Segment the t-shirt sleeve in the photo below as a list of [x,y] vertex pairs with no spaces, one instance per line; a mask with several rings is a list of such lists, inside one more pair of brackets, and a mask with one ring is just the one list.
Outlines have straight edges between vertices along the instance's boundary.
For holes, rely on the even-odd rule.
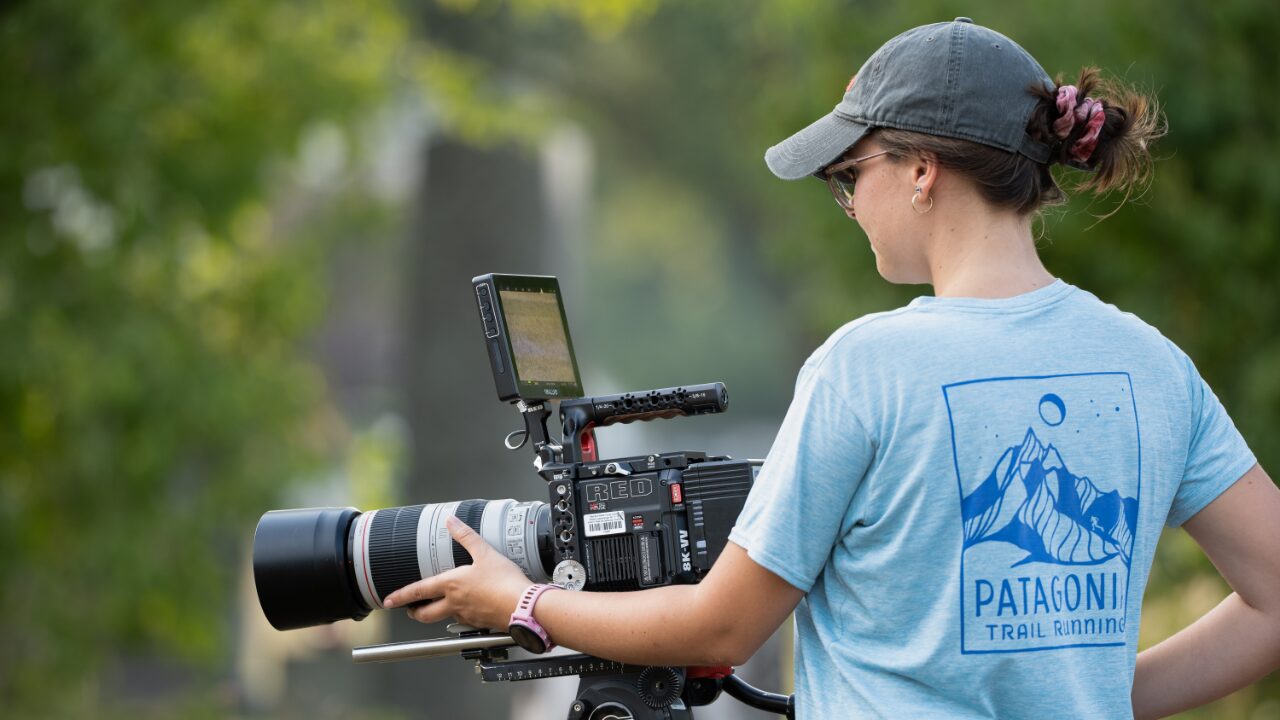
[[1184,474],[1174,498],[1167,520],[1168,527],[1178,527],[1208,505],[1256,464],[1256,458],[1226,412],[1220,401],[1196,370],[1190,360],[1186,359],[1191,410],[1189,444]]
[[824,567],[841,532],[849,505],[874,455],[874,447],[860,420],[814,364],[807,364],[799,375],[795,396],[729,539],[747,550],[754,561],[807,593]]

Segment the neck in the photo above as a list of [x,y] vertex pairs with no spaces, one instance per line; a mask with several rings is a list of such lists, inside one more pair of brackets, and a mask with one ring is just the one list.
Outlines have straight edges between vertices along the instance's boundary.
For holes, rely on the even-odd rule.
[[1020,217],[1011,213],[972,212],[964,215],[940,217],[927,242],[930,281],[937,297],[1003,298],[1022,294],[1051,284],[1055,279],[1045,268],[1037,254],[1032,236],[1030,217]]

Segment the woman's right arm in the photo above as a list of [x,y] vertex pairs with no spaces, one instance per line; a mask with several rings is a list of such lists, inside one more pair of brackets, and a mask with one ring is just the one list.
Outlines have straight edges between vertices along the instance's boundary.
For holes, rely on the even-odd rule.
[[1259,680],[1280,667],[1280,490],[1257,464],[1228,489],[1183,525],[1204,551],[1234,592],[1203,617],[1173,636],[1138,655],[1132,695],[1135,719],[1159,718],[1208,703]]
[[804,593],[753,560],[741,546],[729,542],[705,579],[697,585],[674,585],[637,592],[561,592],[545,594],[537,606],[537,617],[555,643],[601,657],[637,664],[687,665],[738,665],[746,662],[782,624],[804,597]]

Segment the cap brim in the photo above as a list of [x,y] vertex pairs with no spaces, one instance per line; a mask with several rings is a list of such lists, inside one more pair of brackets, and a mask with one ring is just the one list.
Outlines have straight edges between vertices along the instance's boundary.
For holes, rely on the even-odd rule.
[[787,180],[800,179],[811,175],[835,160],[846,150],[861,139],[869,131],[869,125],[851,120],[831,112],[765,152],[765,160],[768,167],[777,177]]

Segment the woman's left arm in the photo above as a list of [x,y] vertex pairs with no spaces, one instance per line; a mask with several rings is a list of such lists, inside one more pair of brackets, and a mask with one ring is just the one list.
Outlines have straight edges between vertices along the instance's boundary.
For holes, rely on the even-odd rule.
[[[740,665],[753,655],[794,609],[805,594],[750,558],[744,549],[730,541],[703,582],[695,585],[674,585],[637,592],[548,592],[539,597],[534,615],[556,644],[600,657],[637,664],[676,665]],[[472,529],[450,517],[448,530],[471,555],[474,563],[420,581],[390,594],[383,603],[388,608],[423,600],[431,603],[409,610],[410,617],[428,624],[452,617],[469,625],[506,631],[508,620],[529,580],[517,566],[486,543]]]
[[1207,703],[1256,681],[1280,667],[1280,490],[1257,464],[1228,489],[1183,525],[1200,545],[1234,591],[1215,608],[1183,630],[1138,655],[1132,692],[1134,718],[1160,718]]

